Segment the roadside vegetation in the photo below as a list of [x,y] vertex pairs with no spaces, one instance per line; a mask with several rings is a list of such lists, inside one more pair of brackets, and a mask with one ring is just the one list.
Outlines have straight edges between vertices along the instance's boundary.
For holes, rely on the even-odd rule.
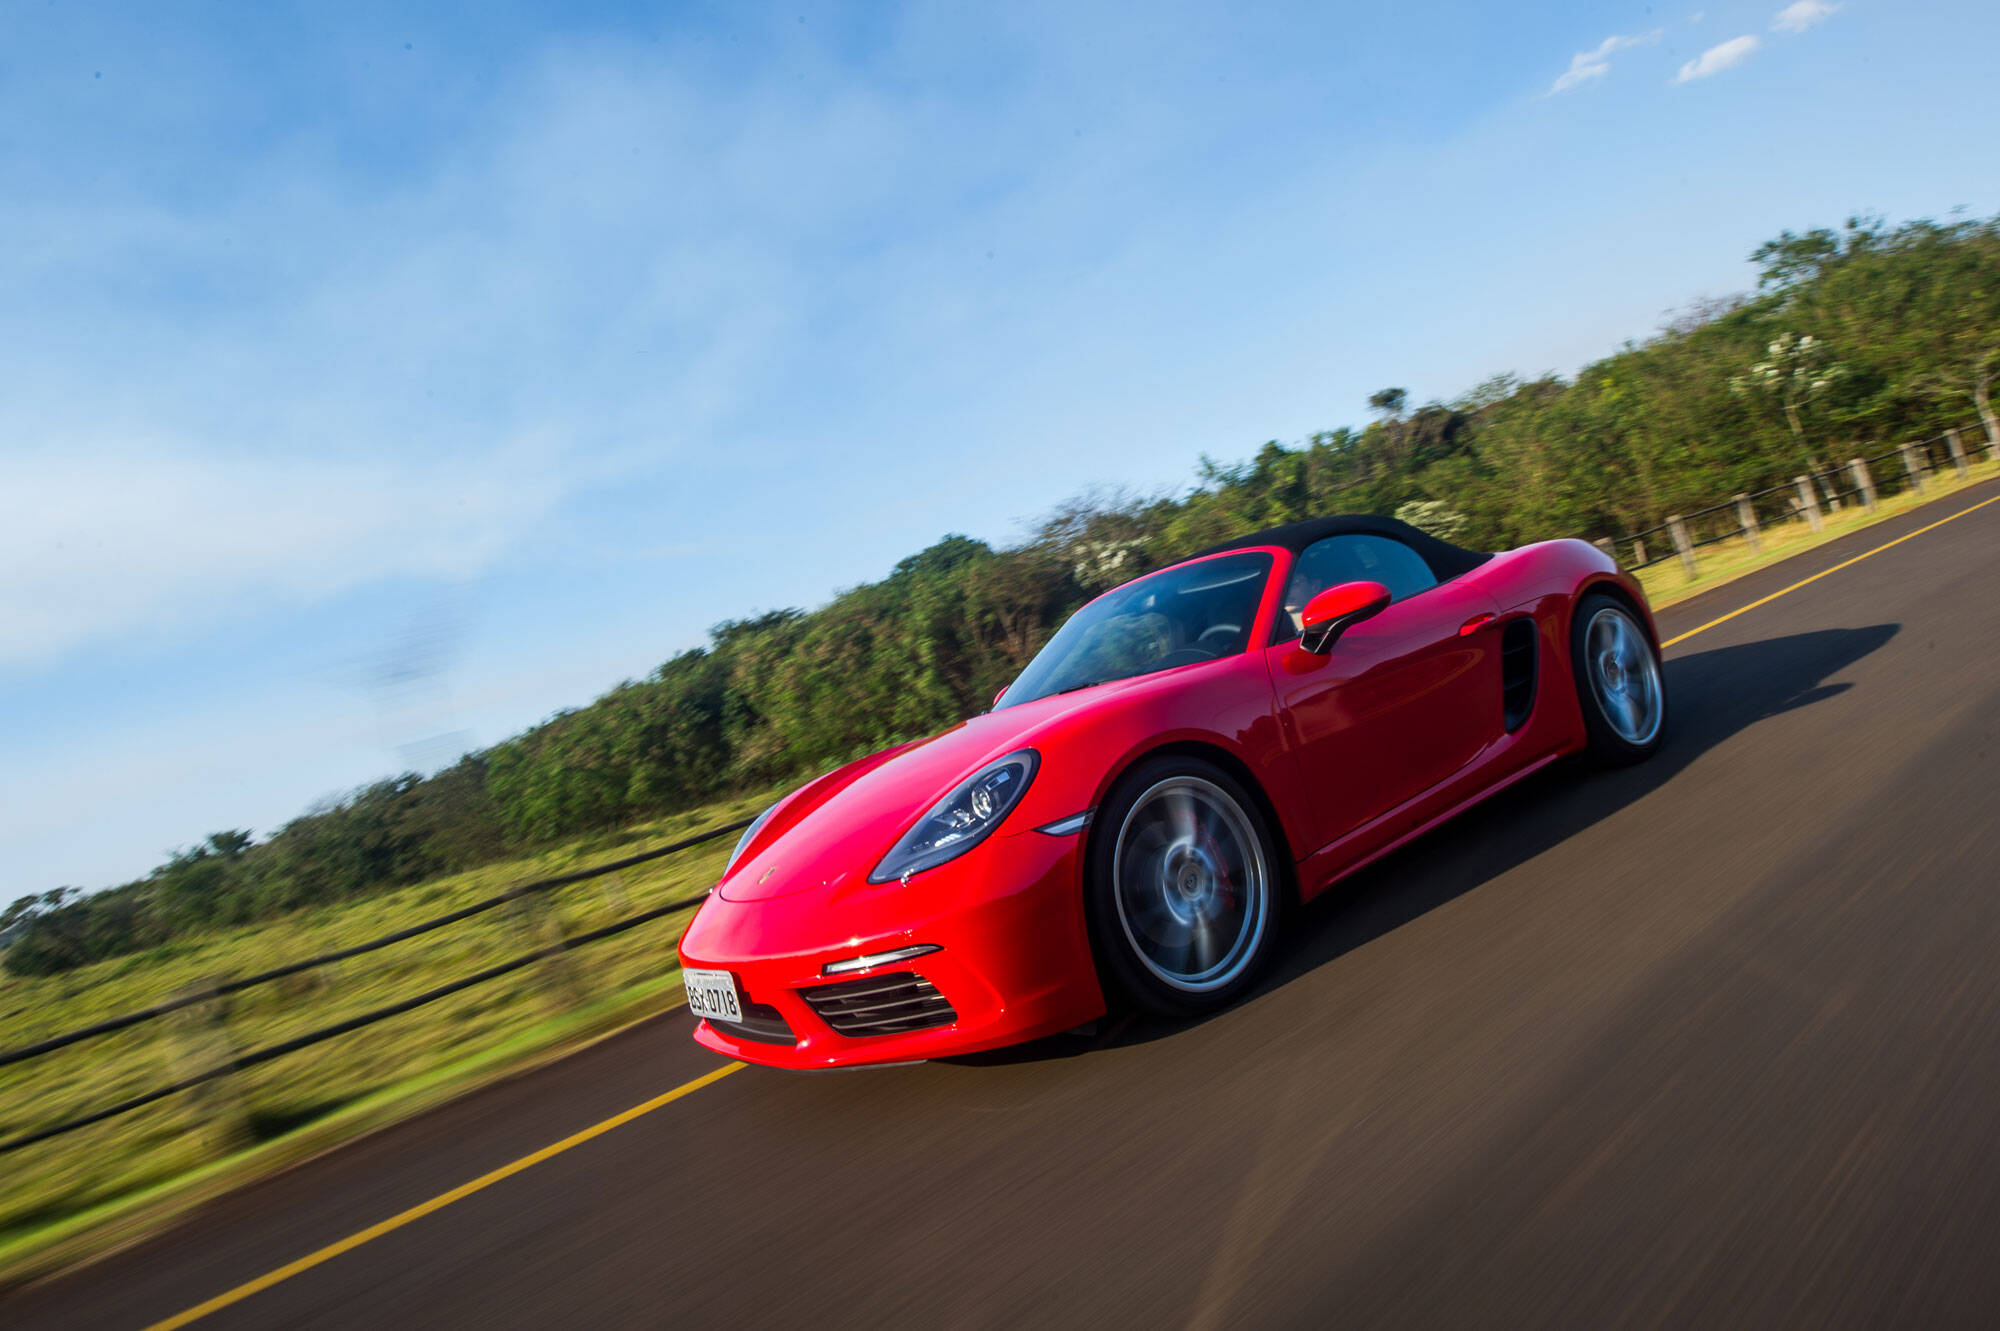
[[[669,1002],[679,978],[673,946],[687,916],[676,914],[304,1051],[10,1155],[0,1171],[0,1271],[100,1207],[232,1162],[260,1168],[408,1109],[411,1094],[446,1089]],[[579,883],[377,951],[90,1041],[0,1070],[0,1138],[95,1110],[240,1053],[345,1019],[546,944],[558,930],[567,936],[669,902],[699,896],[718,876],[732,837],[602,878]],[[12,1048],[146,1006],[191,988],[354,944],[439,915],[527,880],[595,864],[755,813],[772,794],[761,793],[426,882],[290,913],[279,919],[205,931],[148,951],[42,976],[0,976],[0,1048]]]

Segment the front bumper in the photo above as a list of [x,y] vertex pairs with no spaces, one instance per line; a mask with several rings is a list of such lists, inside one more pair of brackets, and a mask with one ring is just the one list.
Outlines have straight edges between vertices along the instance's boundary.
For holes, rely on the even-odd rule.
[[[742,998],[780,1018],[794,1039],[750,1038],[725,1024],[702,1021],[695,1031],[697,1042],[735,1059],[778,1067],[805,1069],[920,1060],[1004,1046],[1069,1029],[1101,1016],[1105,1010],[1081,909],[1081,835],[1055,837],[1029,831],[993,837],[959,859],[898,884],[832,901],[816,893],[740,902],[712,894],[680,940],[683,965],[732,973]],[[806,992],[908,973],[920,977],[950,1004],[945,1024],[883,1034],[842,1034],[825,1014],[837,1006],[821,991],[817,1009]],[[932,945],[940,950],[861,972],[826,975],[826,964],[915,945]]]

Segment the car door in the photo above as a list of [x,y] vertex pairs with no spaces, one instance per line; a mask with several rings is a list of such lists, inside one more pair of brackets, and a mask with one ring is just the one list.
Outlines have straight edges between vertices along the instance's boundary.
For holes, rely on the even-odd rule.
[[[1278,632],[1286,638],[1266,649],[1281,723],[1295,756],[1320,845],[1325,845],[1446,781],[1501,736],[1503,711],[1496,635],[1486,626],[1498,610],[1491,598],[1471,582],[1439,583],[1417,552],[1386,536],[1344,533],[1302,550],[1290,576]],[[1297,613],[1312,596],[1329,585],[1365,579],[1388,586],[1394,599],[1381,613],[1345,631],[1325,657],[1305,652],[1296,642]]]

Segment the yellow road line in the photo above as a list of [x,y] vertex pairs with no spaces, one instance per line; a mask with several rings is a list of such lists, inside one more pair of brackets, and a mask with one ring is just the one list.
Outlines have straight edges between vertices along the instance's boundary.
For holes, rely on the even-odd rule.
[[166,1331],[187,1325],[271,1287],[656,1110],[746,1067],[742,1062],[732,1062],[582,1130],[204,1302],[155,1324],[147,1331]]
[[[743,1068],[745,1063],[732,1062],[378,1223],[153,1325],[147,1331],[173,1331],[247,1298],[658,1109]],[[1670,647],[1901,543],[2000,500],[1995,496],[1867,551],[1679,635],[1661,644]]]
[[1995,496],[1855,556],[1661,643],[1663,647],[1671,646],[1759,607],[1872,556],[1989,505],[2000,502],[2000,496]]

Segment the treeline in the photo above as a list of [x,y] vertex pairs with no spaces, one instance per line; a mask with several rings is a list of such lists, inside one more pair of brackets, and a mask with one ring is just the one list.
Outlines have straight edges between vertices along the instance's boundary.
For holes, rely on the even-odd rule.
[[1316,435],[1296,446],[1270,442],[1241,464],[1202,460],[1192,491],[1177,497],[1092,496],[1060,508],[1026,543],[1003,549],[953,535],[814,611],[784,610],[715,627],[706,646],[677,655],[649,675],[430,777],[398,776],[306,813],[258,844],[246,832],[219,832],[135,882],[89,895],[65,888],[17,903],[0,921],[10,971],[41,974],[158,944],[179,935],[412,882],[575,835],[688,808],[729,792],[801,777],[885,744],[938,729],[984,707],[1070,611],[1095,592],[1198,547],[1266,526],[1333,511],[1399,513],[1447,537],[1490,549],[1557,535],[1615,535],[1839,461],[1878,443],[1928,436],[1976,415],[2000,442],[1989,393],[2000,366],[2000,219],[1903,225],[1854,218],[1842,229],[1787,233],[1757,249],[1758,291],[1693,307],[1651,338],[1586,367],[1573,379],[1497,377],[1457,400],[1410,408],[1401,389],[1375,394],[1371,425]]

